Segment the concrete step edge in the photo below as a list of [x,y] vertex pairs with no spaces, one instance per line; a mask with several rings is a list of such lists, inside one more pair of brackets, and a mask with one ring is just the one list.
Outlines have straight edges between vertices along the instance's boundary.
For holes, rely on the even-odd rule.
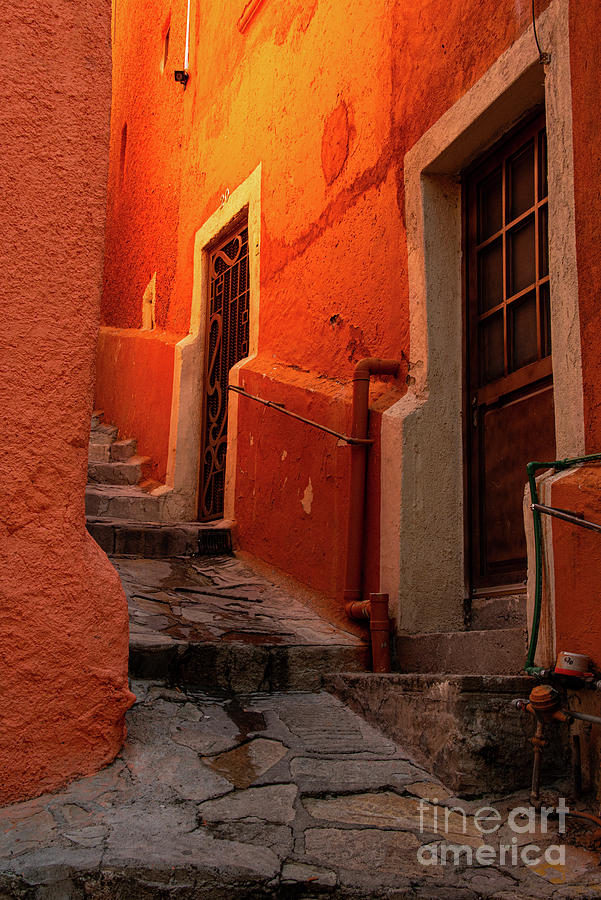
[[125,460],[111,460],[101,464],[109,467],[114,470],[121,468],[126,469],[135,466],[141,466],[150,462],[150,457],[134,455]]

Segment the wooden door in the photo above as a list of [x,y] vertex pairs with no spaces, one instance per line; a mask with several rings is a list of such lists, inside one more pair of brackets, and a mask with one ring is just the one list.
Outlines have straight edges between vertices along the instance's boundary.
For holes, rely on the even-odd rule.
[[223,516],[227,441],[228,379],[230,368],[249,353],[249,274],[248,229],[246,222],[208,253],[209,284],[203,437],[200,472],[199,503],[199,519],[204,522]]
[[546,166],[546,135],[542,115],[512,135],[478,164],[466,179],[467,346],[468,436],[469,581],[474,594],[505,586],[508,591],[523,583],[526,575],[526,555],[522,501],[528,460],[555,458],[554,415],[551,352],[549,267],[548,262],[548,204]]

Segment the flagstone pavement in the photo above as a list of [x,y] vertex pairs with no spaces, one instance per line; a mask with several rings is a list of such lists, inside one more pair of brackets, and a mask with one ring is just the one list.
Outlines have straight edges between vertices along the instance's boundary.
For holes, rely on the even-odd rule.
[[[565,866],[550,864],[542,856],[547,846],[562,843],[564,835],[517,833],[505,822],[492,834],[483,831],[482,819],[473,819],[477,808],[493,803],[503,819],[512,807],[524,805],[525,797],[459,801],[396,745],[325,692],[291,692],[215,698],[142,680],[132,684],[138,699],[128,717],[128,740],[119,758],[97,775],[76,780],[61,791],[0,809],[0,897],[42,900],[160,898],[227,900],[256,897],[353,898],[542,898],[601,897],[600,853],[567,845]],[[534,865],[524,865],[520,852],[530,843],[540,848]],[[518,865],[507,849],[505,863],[499,862],[499,843],[513,849]],[[439,862],[444,847],[450,855],[446,863]],[[461,855],[454,861],[452,848],[461,846]]]

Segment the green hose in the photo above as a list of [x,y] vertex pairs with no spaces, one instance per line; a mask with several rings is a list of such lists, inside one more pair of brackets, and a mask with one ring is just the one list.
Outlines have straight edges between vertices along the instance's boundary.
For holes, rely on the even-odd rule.
[[[540,624],[542,597],[542,575],[543,563],[541,514],[539,510],[533,508],[536,572],[535,595],[531,635],[525,665],[526,675],[537,676],[543,669],[534,665],[534,660],[537,646]],[[552,468],[559,471],[567,469],[577,464],[594,461],[601,461],[601,453],[574,458],[568,458],[547,462],[532,461],[526,465],[532,505],[539,503],[535,475],[538,470]]]

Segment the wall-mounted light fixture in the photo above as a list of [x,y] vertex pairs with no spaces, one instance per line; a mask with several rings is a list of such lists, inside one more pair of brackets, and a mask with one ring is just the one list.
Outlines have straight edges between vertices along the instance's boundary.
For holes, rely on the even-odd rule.
[[187,7],[186,35],[185,46],[184,66],[182,70],[175,70],[174,77],[176,82],[183,84],[185,90],[187,84],[190,76],[188,69],[189,61],[189,47],[190,25],[190,0],[188,0]]

